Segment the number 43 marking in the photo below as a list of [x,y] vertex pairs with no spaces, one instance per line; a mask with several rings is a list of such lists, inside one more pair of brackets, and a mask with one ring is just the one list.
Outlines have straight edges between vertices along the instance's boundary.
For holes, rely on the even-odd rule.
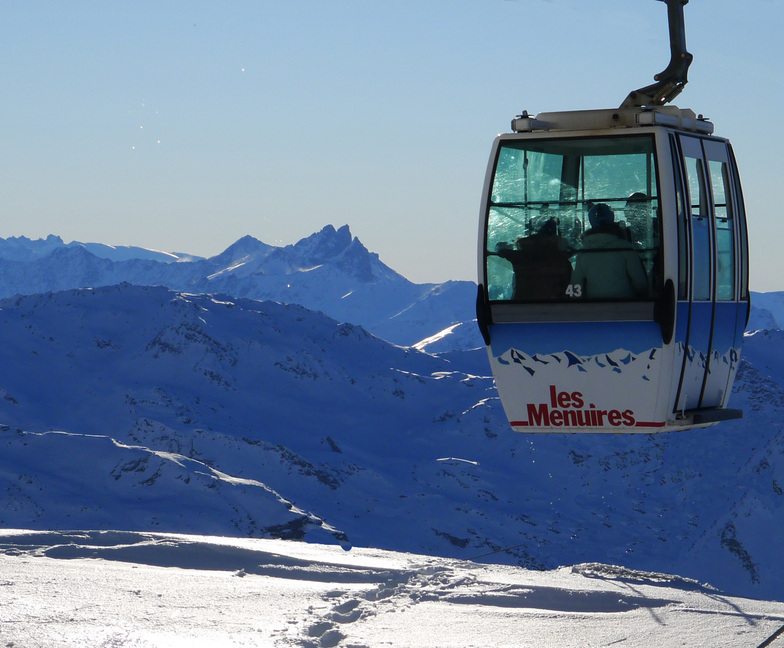
[[582,297],[582,284],[569,284],[566,289],[566,295],[572,298],[578,298]]

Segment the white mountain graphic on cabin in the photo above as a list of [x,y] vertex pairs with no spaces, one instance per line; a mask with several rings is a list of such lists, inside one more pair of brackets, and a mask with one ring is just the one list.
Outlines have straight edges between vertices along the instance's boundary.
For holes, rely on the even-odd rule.
[[[568,350],[559,353],[530,355],[518,349],[511,348],[495,359],[501,365],[523,368],[531,377],[536,376],[537,381],[546,380],[548,375],[555,374],[562,376],[565,371],[569,371],[594,374],[603,373],[623,375],[625,379],[634,378],[647,381],[652,379],[651,371],[656,371],[662,349],[652,348],[640,353],[636,353],[623,349],[591,355],[580,355]],[[689,364],[696,362],[699,368],[704,369],[707,363],[708,356],[701,350],[679,343],[675,358],[682,358],[685,350]],[[740,355],[737,349],[731,348],[722,354],[712,349],[710,356],[711,366],[721,365],[736,366]]]
[[499,364],[514,369],[522,369],[539,383],[562,378],[567,374],[583,373],[590,374],[591,381],[598,379],[598,375],[614,375],[620,377],[625,381],[632,379],[651,381],[654,372],[658,371],[661,349],[653,348],[637,354],[622,348],[611,352],[585,356],[566,350],[558,353],[529,355],[515,348],[511,348],[496,359]]

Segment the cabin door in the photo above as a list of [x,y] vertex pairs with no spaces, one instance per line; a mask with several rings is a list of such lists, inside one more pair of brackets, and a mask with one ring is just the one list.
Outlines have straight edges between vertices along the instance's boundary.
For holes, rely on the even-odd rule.
[[676,411],[725,407],[730,381],[737,367],[738,286],[736,267],[736,199],[728,148],[726,142],[679,135],[684,189],[685,221],[679,246],[686,252],[680,255],[682,263],[688,259],[687,271],[679,291],[678,319],[686,323],[684,355]]

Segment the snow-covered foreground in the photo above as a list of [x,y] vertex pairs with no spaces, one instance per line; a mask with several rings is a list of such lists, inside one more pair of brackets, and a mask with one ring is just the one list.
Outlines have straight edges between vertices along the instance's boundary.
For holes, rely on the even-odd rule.
[[784,646],[784,604],[731,597],[686,579],[590,564],[544,572],[370,549],[351,549],[290,541],[108,531],[98,532],[5,531],[0,532],[0,645],[8,647],[152,647],[292,646],[509,647],[619,646],[623,648],[683,646]]

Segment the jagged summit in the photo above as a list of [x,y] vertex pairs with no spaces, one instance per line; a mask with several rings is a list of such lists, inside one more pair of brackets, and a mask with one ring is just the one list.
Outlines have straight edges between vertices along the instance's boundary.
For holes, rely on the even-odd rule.
[[352,242],[352,235],[348,225],[344,225],[337,230],[330,224],[317,232],[289,247],[296,251],[298,255],[315,263],[323,263],[336,257],[345,251]]
[[345,225],[336,230],[333,225],[327,225],[321,230],[291,245],[275,249],[270,255],[266,272],[288,274],[304,271],[310,272],[317,268],[328,267],[363,283],[372,283],[376,281],[402,279],[397,273],[381,262],[377,254],[369,252],[357,237],[352,236],[349,226]]

